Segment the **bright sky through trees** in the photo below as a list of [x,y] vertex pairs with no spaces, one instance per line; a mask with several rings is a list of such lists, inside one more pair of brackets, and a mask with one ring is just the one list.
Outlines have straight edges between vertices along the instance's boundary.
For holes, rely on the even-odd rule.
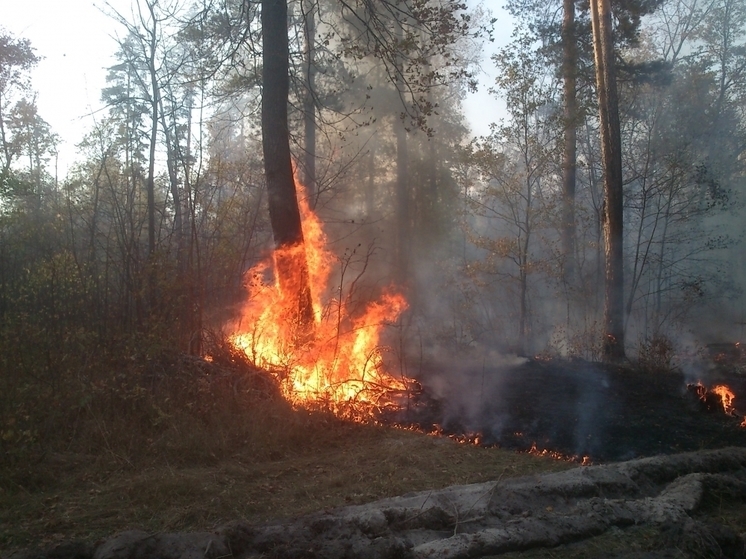
[[[32,87],[36,91],[39,113],[60,137],[59,175],[64,176],[67,167],[74,161],[76,144],[93,125],[97,110],[101,109],[100,92],[105,83],[106,67],[112,64],[116,45],[112,37],[116,30],[114,22],[100,10],[108,9],[105,3],[88,0],[25,0],[21,2],[14,0],[0,0],[1,25],[15,37],[29,39],[37,53],[42,59],[32,73]],[[128,10],[131,0],[111,0],[110,5],[119,10]]]
[[[60,137],[58,175],[63,178],[67,169],[75,160],[76,145],[93,125],[98,112],[102,107],[100,93],[105,84],[106,68],[114,63],[113,56],[116,49],[115,34],[123,32],[107,14],[114,9],[125,15],[130,13],[133,0],[63,0],[0,0],[1,26],[16,37],[29,39],[37,53],[42,59],[32,74],[32,87],[36,91],[39,113]],[[489,124],[498,120],[502,114],[501,103],[488,94],[487,89],[493,82],[493,67],[488,55],[509,40],[507,17],[496,0],[485,0],[484,5],[494,13],[500,12],[501,26],[495,36],[497,42],[485,46],[482,68],[491,75],[480,75],[480,92],[470,95],[465,107],[466,115],[476,136],[489,133]]]

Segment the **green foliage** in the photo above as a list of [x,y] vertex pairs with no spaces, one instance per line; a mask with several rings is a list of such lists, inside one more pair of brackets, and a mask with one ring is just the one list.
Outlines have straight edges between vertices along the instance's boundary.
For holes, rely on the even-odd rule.
[[6,89],[14,85],[24,85],[27,77],[27,73],[40,59],[34,52],[29,39],[17,39],[4,32],[0,32],[0,91],[5,92]]
[[34,185],[29,181],[27,176],[25,176],[21,173],[16,172],[8,168],[0,170],[0,199],[8,199],[31,194],[34,190]]

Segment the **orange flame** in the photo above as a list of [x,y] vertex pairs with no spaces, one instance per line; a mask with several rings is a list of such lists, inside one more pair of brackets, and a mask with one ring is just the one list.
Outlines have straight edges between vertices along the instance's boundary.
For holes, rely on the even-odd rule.
[[728,386],[722,385],[717,385],[711,389],[711,393],[712,392],[720,397],[723,409],[726,414],[731,414],[735,411],[733,405],[733,401],[735,396]]
[[590,456],[586,455],[581,456],[577,455],[566,455],[560,452],[547,449],[543,449],[539,450],[535,441],[533,441],[531,448],[526,452],[529,454],[542,457],[547,456],[559,461],[576,462],[583,466],[589,466],[593,464]]
[[[404,297],[392,291],[384,293],[378,300],[367,304],[363,312],[357,313],[350,309],[351,287],[340,285],[330,294],[329,281],[337,258],[326,248],[327,239],[319,219],[310,209],[300,182],[296,179],[305,245],[275,250],[272,257],[252,268],[246,276],[250,294],[230,341],[245,353],[253,363],[276,374],[283,394],[293,405],[321,405],[340,415],[360,419],[370,416],[377,410],[394,405],[393,397],[407,390],[409,379],[394,377],[385,370],[380,338],[385,325],[394,322],[407,307]],[[272,282],[264,281],[269,271],[276,268],[278,262],[295,262],[305,257],[307,261],[314,320],[312,333],[299,338],[297,320],[298,294],[291,291],[302,282],[301,278],[290,278],[283,292],[276,275]]]
[[746,428],[746,416],[742,416],[736,409],[734,405],[735,395],[733,391],[726,385],[717,385],[708,390],[700,381],[695,384],[688,384],[688,388],[694,392],[709,410],[715,409],[718,404],[725,414],[734,417],[742,419],[740,427]]

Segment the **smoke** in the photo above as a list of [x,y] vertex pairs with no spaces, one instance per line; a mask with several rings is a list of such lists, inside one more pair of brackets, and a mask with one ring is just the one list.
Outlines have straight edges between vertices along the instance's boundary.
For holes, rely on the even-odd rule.
[[626,458],[635,454],[631,449],[609,449],[607,431],[611,418],[623,404],[614,400],[609,371],[590,363],[542,362],[500,353],[482,346],[456,358],[434,352],[431,360],[422,366],[419,378],[428,397],[425,411],[420,410],[417,420],[424,426],[428,421],[442,428],[444,432],[459,435],[477,435],[483,444],[526,450],[535,445],[538,449],[561,450],[566,454],[580,456],[589,455],[598,457],[621,452]]

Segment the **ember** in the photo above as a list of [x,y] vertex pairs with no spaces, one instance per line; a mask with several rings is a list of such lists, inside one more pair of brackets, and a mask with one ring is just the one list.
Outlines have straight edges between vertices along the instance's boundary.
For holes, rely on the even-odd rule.
[[[484,442],[482,434],[478,432],[458,433],[450,432],[446,430],[439,424],[434,424],[427,434],[434,436],[438,436],[447,437],[460,444],[466,444],[478,446],[483,445]],[[423,431],[422,427],[415,427],[414,430],[419,431]]]
[[[302,188],[296,178],[305,245],[273,252],[273,258],[259,264],[247,273],[250,295],[242,311],[240,320],[231,338],[232,343],[241,350],[258,366],[275,373],[280,381],[283,394],[293,405],[319,405],[347,418],[363,419],[384,408],[396,406],[395,398],[408,390],[410,380],[402,376],[397,379],[385,370],[380,338],[385,325],[394,322],[408,306],[402,294],[391,291],[385,293],[376,301],[370,303],[360,312],[352,312],[350,302],[352,293],[343,291],[344,285],[335,285],[334,296],[330,295],[329,281],[336,257],[326,248],[327,241],[319,219],[310,209]],[[263,280],[278,260],[289,257],[285,252],[304,251],[308,262],[314,320],[312,332],[298,336],[297,295],[283,291],[276,278],[271,284]]]
[[[422,392],[410,399],[406,408],[392,415],[392,422],[446,435],[453,434],[468,439],[479,433],[479,444],[553,457],[559,460],[600,463],[700,448],[704,445],[715,446],[746,445],[746,429],[738,427],[742,419],[740,412],[725,415],[722,396],[710,390],[707,398],[713,413],[700,413],[706,409],[700,397],[716,384],[724,386],[737,397],[746,391],[746,378],[720,376],[719,382],[706,386],[690,385],[687,399],[682,397],[683,376],[678,374],[652,375],[641,369],[622,369],[577,361],[570,363],[555,360],[549,363],[533,360],[504,366],[486,367],[480,359],[470,368],[463,368],[450,376],[452,364],[428,363],[421,371]],[[739,401],[732,397],[729,405],[736,410]]]
[[538,456],[547,456],[559,461],[576,462],[583,466],[588,466],[594,464],[588,455],[580,456],[575,455],[571,456],[566,455],[560,452],[547,449],[539,449],[534,441],[531,447],[526,453]]

